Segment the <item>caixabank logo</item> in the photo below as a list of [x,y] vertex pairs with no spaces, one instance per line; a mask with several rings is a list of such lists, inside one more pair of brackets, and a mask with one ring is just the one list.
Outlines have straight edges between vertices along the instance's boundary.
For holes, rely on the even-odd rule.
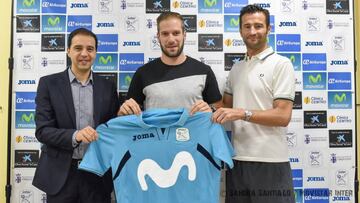
[[42,34],[41,39],[41,51],[46,52],[50,52],[65,51],[65,34]]
[[221,14],[222,12],[222,0],[198,0],[198,12],[201,13],[217,13]]
[[224,67],[225,71],[230,71],[234,64],[239,62],[245,58],[245,53],[224,53],[224,57],[225,65]]
[[327,112],[325,111],[304,111],[304,128],[327,128]]
[[35,109],[35,102],[36,92],[16,92],[16,97],[15,99],[16,103],[15,108],[18,109]]
[[330,193],[328,188],[305,188],[304,191],[304,203],[329,203],[329,201]]
[[89,30],[92,30],[92,16],[90,15],[69,15],[68,17],[67,28],[67,32],[71,32],[79,28],[85,28]]
[[117,71],[118,69],[118,55],[115,53],[98,53],[96,56],[96,58],[93,66],[93,70],[96,71]]
[[105,78],[103,79],[109,80],[115,84],[117,84],[118,79],[117,76],[118,74],[114,72],[96,72],[95,74],[100,77]]
[[66,26],[66,16],[64,15],[42,15],[42,32],[65,32]]
[[276,50],[279,52],[300,52],[301,50],[301,39],[300,34],[277,34],[276,37]]
[[303,89],[306,90],[326,90],[327,78],[326,72],[306,72],[304,73],[303,74]]
[[119,67],[119,71],[135,71],[144,64],[144,53],[120,53]]
[[224,0],[224,13],[230,13],[239,14],[241,9],[247,5],[249,4],[248,0]]
[[42,13],[60,13],[65,14],[66,12],[66,0],[43,0],[42,3]]
[[197,32],[197,16],[195,15],[182,15],[185,28],[185,31],[188,32]]
[[343,148],[352,147],[353,145],[352,134],[352,130],[350,129],[347,130],[345,129],[341,130],[329,130],[329,147],[332,148]]
[[39,150],[15,150],[15,158],[14,167],[17,168],[34,168],[36,167],[39,160]]
[[20,129],[34,129],[35,127],[35,111],[16,111],[15,114],[15,128]]
[[302,59],[303,71],[326,71],[327,67],[327,62],[326,53],[306,53],[302,54]]
[[198,50],[199,52],[203,51],[212,52],[219,52],[223,51],[223,43],[222,45],[223,39],[223,35],[221,34],[199,34],[198,37]]
[[33,15],[19,16],[20,15],[16,16],[16,32],[20,33],[21,32],[40,32],[40,16],[38,15]]
[[331,90],[350,90],[352,89],[351,74],[350,72],[329,72],[328,75],[328,89]]
[[349,14],[350,9],[349,8],[349,0],[326,0],[326,13],[329,14]]
[[27,13],[39,13],[40,11],[40,0],[17,0],[17,12],[18,14]]
[[146,0],[146,13],[158,13],[169,12],[170,10],[170,1],[168,0]]
[[99,34],[97,35],[98,39],[98,52],[117,52],[118,50],[118,35],[116,34]]
[[233,32],[238,33],[239,31],[239,22],[240,24],[239,16],[237,15],[224,15],[224,32]]
[[302,109],[302,93],[301,91],[297,91],[296,93],[295,91],[295,97],[293,105],[293,109],[297,110]]
[[301,54],[299,53],[279,53],[279,54],[288,58],[291,62],[293,66],[295,71],[301,71]]
[[121,72],[120,74],[119,72],[119,90],[122,91],[128,91],[128,89],[132,80],[134,73],[125,73]]
[[328,108],[331,109],[351,109],[352,107],[352,94],[353,93],[344,91],[345,92],[330,92],[329,90],[328,95]]

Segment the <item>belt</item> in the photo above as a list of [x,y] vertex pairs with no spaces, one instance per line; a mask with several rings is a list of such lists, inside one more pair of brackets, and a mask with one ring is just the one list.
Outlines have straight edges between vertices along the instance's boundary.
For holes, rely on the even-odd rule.
[[82,160],[83,159],[72,159],[71,164],[71,166],[73,166],[77,168],[78,168],[78,167],[80,164]]

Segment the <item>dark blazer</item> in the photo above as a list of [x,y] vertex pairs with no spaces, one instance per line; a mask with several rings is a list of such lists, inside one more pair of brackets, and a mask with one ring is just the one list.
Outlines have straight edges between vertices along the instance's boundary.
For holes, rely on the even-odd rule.
[[[76,130],[76,120],[71,87],[68,74],[68,69],[62,72],[42,77],[39,82],[36,98],[36,117],[35,115],[36,129],[35,136],[42,144],[40,158],[35,173],[33,181],[33,185],[48,194],[53,195],[59,192],[65,183],[70,169],[73,154],[72,139],[73,134]],[[95,127],[102,123],[106,122],[110,119],[116,116],[119,107],[119,103],[116,85],[114,83],[93,74],[93,90],[94,120]],[[109,184],[112,185],[111,181]]]

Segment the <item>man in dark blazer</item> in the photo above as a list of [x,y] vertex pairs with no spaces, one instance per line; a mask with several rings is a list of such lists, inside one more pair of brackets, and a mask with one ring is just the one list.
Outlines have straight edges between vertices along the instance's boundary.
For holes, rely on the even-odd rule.
[[88,30],[81,28],[70,33],[68,40],[67,54],[71,60],[71,67],[62,72],[42,77],[39,82],[36,99],[36,130],[35,134],[37,139],[42,143],[40,159],[38,163],[33,181],[33,185],[46,193],[48,202],[70,203],[75,202],[97,203],[110,202],[110,196],[112,189],[111,171],[102,177],[83,171],[77,169],[78,165],[87,149],[88,144],[98,138],[98,135],[94,129],[100,124],[106,122],[115,116],[119,106],[116,84],[104,79],[92,73],[91,68],[96,56],[97,44],[97,38],[95,34]]

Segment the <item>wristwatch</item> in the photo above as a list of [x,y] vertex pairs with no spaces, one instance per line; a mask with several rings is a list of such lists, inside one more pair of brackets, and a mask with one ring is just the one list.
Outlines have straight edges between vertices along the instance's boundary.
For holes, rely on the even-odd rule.
[[244,111],[245,115],[244,120],[247,121],[249,121],[253,114],[251,111],[247,110]]

